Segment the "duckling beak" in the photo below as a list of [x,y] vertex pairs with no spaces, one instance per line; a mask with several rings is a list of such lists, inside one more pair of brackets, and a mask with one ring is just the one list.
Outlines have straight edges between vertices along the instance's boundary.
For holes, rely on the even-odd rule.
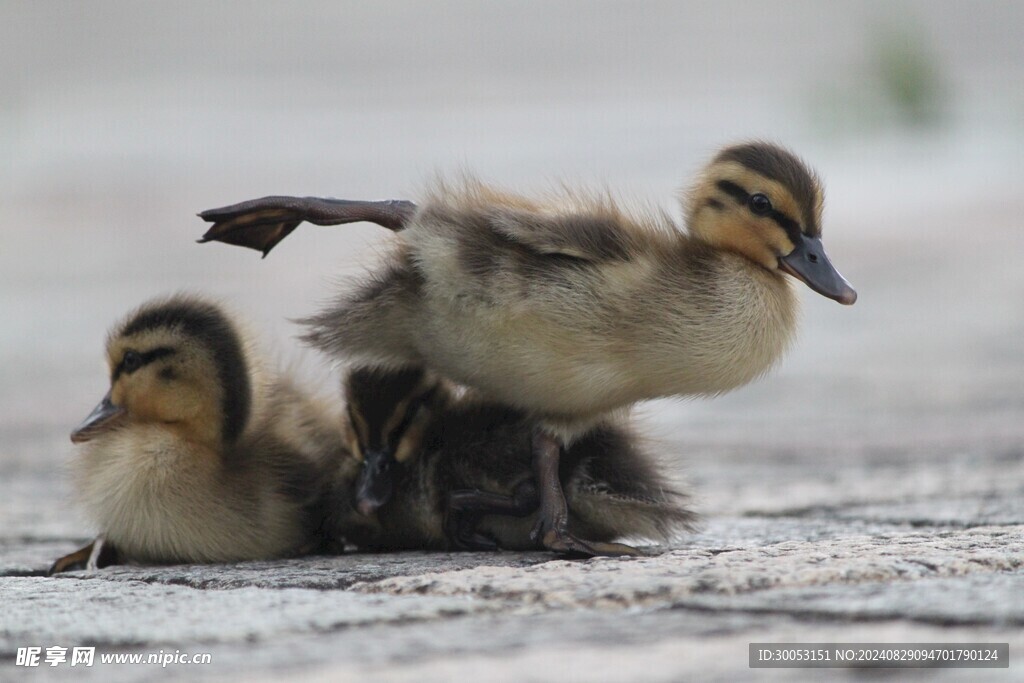
[[392,468],[396,462],[392,454],[382,451],[375,451],[369,450],[364,453],[364,464],[359,476],[356,487],[356,505],[359,512],[367,517],[372,514],[390,499],[393,489]]
[[76,444],[85,442],[106,431],[116,426],[126,413],[124,408],[114,405],[111,401],[111,395],[109,391],[92,411],[71,433],[71,441]]
[[852,305],[857,300],[857,293],[848,282],[831,263],[824,250],[820,238],[803,236],[792,252],[779,258],[779,268],[803,282],[814,291],[845,305]]

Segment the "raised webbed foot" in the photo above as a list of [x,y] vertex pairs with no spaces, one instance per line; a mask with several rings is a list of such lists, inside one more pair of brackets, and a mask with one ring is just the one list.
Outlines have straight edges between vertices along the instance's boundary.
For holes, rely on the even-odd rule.
[[334,225],[365,221],[372,222],[395,231],[401,230],[415,213],[416,206],[410,202],[399,200],[377,201],[358,201],[308,197],[269,196],[224,207],[203,211],[199,215],[203,220],[214,223],[198,242],[217,241],[262,251],[264,257],[303,221],[319,225]]

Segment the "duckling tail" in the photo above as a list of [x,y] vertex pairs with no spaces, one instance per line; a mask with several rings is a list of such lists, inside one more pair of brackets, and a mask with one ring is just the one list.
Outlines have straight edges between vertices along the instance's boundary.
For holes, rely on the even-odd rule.
[[606,424],[598,427],[579,439],[566,452],[566,465],[572,468],[565,490],[574,526],[579,524],[579,533],[597,539],[627,538],[661,542],[674,540],[684,533],[694,529],[697,516],[689,507],[689,496],[671,485],[653,455],[641,447],[638,437],[622,426]]
[[687,497],[677,492],[663,491],[658,498],[642,498],[618,494],[605,487],[581,487],[569,494],[569,506],[574,527],[577,522],[587,528],[578,532],[593,538],[622,539],[639,539],[656,542],[669,542],[694,529],[697,516],[687,505]]

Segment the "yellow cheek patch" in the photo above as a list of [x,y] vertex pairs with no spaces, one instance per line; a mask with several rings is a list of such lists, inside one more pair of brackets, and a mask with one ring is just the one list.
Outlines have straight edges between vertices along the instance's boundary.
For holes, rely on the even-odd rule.
[[166,400],[160,392],[154,391],[153,384],[140,370],[130,375],[122,374],[115,384],[115,390],[112,394],[112,400],[116,394],[115,405],[119,405],[127,410],[131,419],[136,422],[155,421],[164,421],[161,409]]
[[400,441],[397,449],[395,452],[395,459],[399,462],[405,462],[417,454],[421,449],[423,430],[421,427],[410,427]]
[[350,452],[357,460],[362,461],[365,459],[360,441],[352,424],[351,420],[347,420],[344,429],[344,440]]
[[792,252],[795,246],[784,230],[773,221],[763,221],[768,224],[761,226],[762,232],[762,237],[771,249],[774,255],[783,256],[787,255]]
[[349,423],[352,429],[353,442],[356,446],[353,451],[361,461],[363,458],[361,445],[369,444],[369,428],[367,423],[355,404],[350,404],[349,413]]
[[125,399],[125,389],[122,381],[117,381],[111,386],[110,393],[110,400],[115,406],[124,407]]
[[763,237],[764,227],[757,222],[726,221],[718,226],[714,234],[714,243],[718,246],[736,252],[769,269],[775,269],[777,265],[777,255]]
[[395,451],[395,457],[397,461],[404,462],[419,453],[422,448],[422,442],[428,425],[430,421],[430,409],[420,409],[402,436]]

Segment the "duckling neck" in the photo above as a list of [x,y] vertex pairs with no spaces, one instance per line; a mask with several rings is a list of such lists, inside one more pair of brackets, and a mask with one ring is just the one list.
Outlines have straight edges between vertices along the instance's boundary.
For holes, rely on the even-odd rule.
[[[658,395],[684,394],[715,395],[741,386],[768,372],[781,357],[793,338],[798,317],[798,300],[789,282],[781,273],[770,271],[738,255],[692,242],[665,269],[659,285],[677,287],[682,295],[675,306],[663,308],[661,324],[655,326],[650,344],[637,360],[642,369],[639,374],[649,381],[648,392]],[[655,302],[665,295],[650,294]]]

